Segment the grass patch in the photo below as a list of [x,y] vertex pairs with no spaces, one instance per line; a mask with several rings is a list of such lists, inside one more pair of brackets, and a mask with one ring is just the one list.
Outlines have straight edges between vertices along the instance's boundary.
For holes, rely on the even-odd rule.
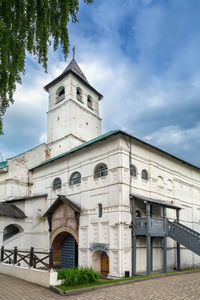
[[[180,272],[178,271],[172,271],[170,272],[162,273],[147,275],[139,275],[131,277],[125,278],[116,279],[106,280],[99,280],[95,282],[91,282],[82,284],[72,285],[74,286],[64,285],[65,284],[57,286],[57,288],[61,289],[63,291],[75,290],[78,289],[91,287],[96,286],[105,285],[113,283],[121,282],[138,279],[144,278],[153,277],[159,276],[165,274],[179,274]],[[186,270],[180,271],[182,272],[180,273],[186,272],[184,273],[196,271],[200,271],[200,268],[196,268],[198,269],[192,269]]]

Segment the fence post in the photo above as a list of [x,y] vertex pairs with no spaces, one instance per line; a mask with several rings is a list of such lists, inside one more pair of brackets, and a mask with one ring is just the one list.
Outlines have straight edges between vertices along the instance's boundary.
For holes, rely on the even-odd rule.
[[13,264],[16,264],[17,262],[17,247],[14,247],[13,258]]
[[53,269],[53,248],[50,248],[49,255],[49,270]]
[[33,259],[34,251],[34,247],[31,247],[30,250],[29,264],[29,267],[33,267]]
[[1,249],[1,262],[3,262],[4,258],[4,246],[2,246]]
[[33,268],[36,268],[36,258],[37,257],[33,256]]

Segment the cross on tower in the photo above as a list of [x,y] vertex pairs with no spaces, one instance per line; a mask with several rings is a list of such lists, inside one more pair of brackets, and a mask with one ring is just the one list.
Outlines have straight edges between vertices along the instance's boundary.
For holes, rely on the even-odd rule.
[[73,49],[73,59],[75,59],[75,47],[74,45],[72,51]]

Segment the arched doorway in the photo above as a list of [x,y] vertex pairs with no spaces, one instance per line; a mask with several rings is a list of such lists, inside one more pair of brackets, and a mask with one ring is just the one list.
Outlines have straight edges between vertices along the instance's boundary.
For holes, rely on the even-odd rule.
[[68,232],[64,231],[66,232],[61,232],[54,237],[52,244],[52,248],[54,249],[54,253],[53,258],[54,268],[70,268],[78,265],[78,245],[76,240],[73,235]]
[[78,249],[77,244],[75,239],[71,234],[67,234],[63,241],[62,240],[61,249],[61,260],[60,258],[61,264],[61,268],[71,268],[78,265]]
[[108,276],[107,275],[109,272],[109,258],[106,252],[99,250],[97,251],[95,251],[92,256],[92,265],[93,269],[99,272],[104,276]]

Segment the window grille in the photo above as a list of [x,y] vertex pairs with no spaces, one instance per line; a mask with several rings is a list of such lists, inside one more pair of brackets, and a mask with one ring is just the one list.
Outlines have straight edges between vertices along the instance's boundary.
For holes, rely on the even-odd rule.
[[100,177],[102,177],[108,175],[108,169],[106,164],[102,163],[102,164],[97,165],[95,169],[94,176],[95,178]]
[[53,190],[61,189],[61,185],[62,183],[60,178],[55,178],[53,182]]
[[79,172],[75,172],[71,175],[70,180],[70,185],[72,185],[76,184],[81,183],[81,174]]
[[134,165],[130,165],[130,175],[136,177],[137,173],[136,167]]
[[141,177],[142,179],[147,180],[148,180],[148,174],[146,170],[142,170]]

